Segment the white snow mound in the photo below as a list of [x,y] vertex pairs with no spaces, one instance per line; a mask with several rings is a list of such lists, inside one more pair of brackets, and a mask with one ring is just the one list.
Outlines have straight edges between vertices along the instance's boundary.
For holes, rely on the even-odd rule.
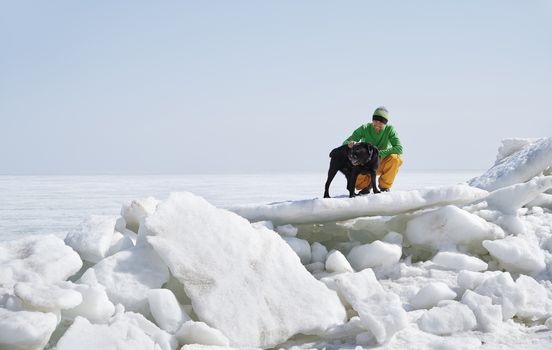
[[447,301],[444,305],[435,307],[427,311],[419,318],[417,322],[420,329],[426,332],[438,335],[448,335],[471,330],[475,328],[477,324],[476,317],[469,307],[456,301]]
[[216,208],[203,199],[190,193],[172,193],[167,200],[159,204],[155,213],[146,219],[144,234],[148,235],[147,240],[165,261],[172,273],[184,286],[186,293],[192,301],[195,312],[200,320],[221,331],[230,341],[232,346],[251,346],[270,347],[282,342],[297,333],[312,334],[320,333],[331,326],[342,323],[345,319],[345,310],[336,293],[317,280],[302,266],[298,257],[276,233],[263,227],[254,227],[246,220],[231,212]]
[[533,242],[522,236],[509,236],[503,239],[491,241],[484,241],[483,246],[488,250],[490,254],[498,260],[501,266],[508,271],[528,274],[532,275],[541,271],[546,267],[544,254],[537,243]]
[[480,176],[469,181],[469,185],[490,191],[504,187],[525,182],[538,175],[552,165],[552,137],[548,137],[539,140],[522,148],[522,149],[508,156],[500,161]]
[[452,205],[447,206],[428,212],[414,218],[407,223],[406,232],[406,236],[412,245],[424,246],[439,250],[455,249],[459,246],[463,246],[475,252],[484,252],[481,246],[482,241],[489,239],[503,238],[505,234],[503,230],[499,227],[486,221],[478,216]]
[[355,270],[359,271],[368,268],[380,266],[392,265],[400,260],[402,253],[401,246],[394,244],[383,242],[378,240],[368,244],[366,244],[354,247],[347,256],[347,259]]
[[268,220],[276,225],[310,223],[319,223],[345,220],[364,216],[391,215],[450,204],[467,204],[485,197],[489,192],[464,184],[438,187],[417,190],[382,193],[375,196],[361,196],[353,198],[319,198],[308,200],[283,202],[263,205],[248,205],[232,208],[231,210],[252,222]]

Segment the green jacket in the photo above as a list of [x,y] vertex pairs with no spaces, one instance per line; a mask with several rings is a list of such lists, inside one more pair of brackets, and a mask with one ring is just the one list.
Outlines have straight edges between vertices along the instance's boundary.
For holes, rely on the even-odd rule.
[[394,127],[390,125],[385,125],[383,129],[378,133],[374,130],[372,123],[368,123],[361,126],[354,131],[351,136],[346,139],[342,144],[346,144],[350,141],[360,141],[369,143],[377,147],[381,160],[390,154],[397,154],[399,155],[403,153],[403,148]]

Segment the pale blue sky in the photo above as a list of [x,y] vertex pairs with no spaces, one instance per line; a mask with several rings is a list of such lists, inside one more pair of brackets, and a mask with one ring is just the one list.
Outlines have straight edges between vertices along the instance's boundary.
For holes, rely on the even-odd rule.
[[492,164],[501,138],[552,136],[552,1],[520,1],[270,1],[0,1],[0,174],[157,174],[219,172],[224,173],[278,171],[326,171],[329,151],[340,144],[358,125],[370,121],[374,108],[385,105],[405,147],[405,169],[484,169]]

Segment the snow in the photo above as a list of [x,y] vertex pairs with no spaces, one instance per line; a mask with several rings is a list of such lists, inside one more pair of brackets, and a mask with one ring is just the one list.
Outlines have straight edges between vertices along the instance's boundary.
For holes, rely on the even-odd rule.
[[312,255],[311,252],[311,248],[310,244],[307,240],[301,239],[291,236],[283,236],[282,238],[299,257],[303,265],[310,264]]
[[124,220],[126,224],[126,228],[138,234],[141,220],[148,216],[154,212],[159,201],[151,196],[146,198],[133,200],[128,203],[124,204],[121,209],[121,215]]
[[490,254],[498,260],[501,266],[508,271],[529,274],[536,274],[545,268],[544,254],[536,242],[531,241],[527,238],[519,236],[509,236],[503,239],[493,241],[489,240],[483,242],[483,246],[488,250]]
[[394,244],[383,242],[378,240],[371,243],[354,247],[347,256],[347,259],[355,270],[359,271],[366,268],[381,266],[391,265],[398,262],[402,254],[402,250],[400,246]]
[[418,324],[421,330],[438,335],[448,335],[471,330],[475,328],[477,324],[476,317],[469,307],[456,301],[450,301],[442,306],[437,306],[425,312],[418,321]]
[[455,252],[438,252],[433,258],[432,260],[435,264],[443,267],[448,269],[455,270],[484,271],[488,269],[488,264],[482,260],[474,256],[470,256],[466,254]]
[[505,235],[502,229],[496,225],[492,224],[477,216],[455,206],[448,205],[438,209],[424,213],[408,221],[406,229],[406,236],[412,245],[422,246],[437,250],[442,250],[464,248],[474,252],[482,252],[481,244],[484,240],[501,238]]
[[221,209],[190,193],[173,193],[165,201],[151,197],[125,202],[120,216],[88,216],[62,239],[54,235],[30,236],[0,243],[0,349],[160,349],[290,348],[294,349],[376,347],[395,349],[549,348],[552,341],[552,228],[550,158],[550,139],[505,139],[497,157],[497,162],[488,172],[470,182],[481,189],[464,184],[378,194],[354,198],[315,199],[233,207],[232,211]]
[[412,297],[410,301],[411,305],[416,309],[428,309],[432,307],[437,305],[440,301],[445,300],[451,300],[456,298],[457,294],[452,290],[445,284],[441,282],[434,282],[425,286],[419,290],[417,294]]
[[71,285],[71,287],[82,295],[82,302],[74,307],[69,309],[63,310],[62,314],[65,319],[74,319],[78,316],[81,316],[89,320],[94,323],[106,323],[115,311],[115,306],[108,298],[105,287],[98,283],[94,270],[90,270],[87,274],[80,279],[80,283]]
[[123,314],[112,318],[108,324],[93,324],[83,317],[77,317],[75,320],[58,342],[56,350],[72,350],[76,349],[85,350],[109,349],[132,350],[149,350],[153,349],[166,350],[172,350],[176,349],[176,340],[171,338],[168,334],[164,334],[142,316],[141,319],[131,315]]
[[340,221],[364,216],[383,215],[395,215],[425,208],[441,206],[449,204],[461,205],[473,202],[486,196],[488,192],[480,189],[468,186],[464,184],[455,185],[408,191],[382,193],[375,196],[361,196],[353,198],[331,198],[327,199],[321,198],[299,201],[292,201],[262,205],[247,205],[231,208],[232,211],[252,222],[268,220],[277,225],[315,223]]
[[65,280],[77,272],[78,272],[82,265],[82,261],[76,252],[64,244],[63,240],[53,235],[37,236],[26,237],[19,240],[0,242],[0,286],[8,286],[13,287],[18,281],[25,282],[30,282],[41,281],[45,283],[52,283]]
[[474,289],[474,292],[484,296],[488,296],[492,299],[494,304],[501,305],[502,309],[503,319],[506,320],[513,317],[523,305],[526,301],[526,296],[515,283],[509,272],[496,274],[487,278],[478,286]]
[[325,269],[329,272],[343,273],[346,272],[353,272],[353,268],[351,266],[349,262],[343,254],[340,251],[334,250],[328,254],[325,263]]
[[461,302],[469,307],[475,315],[477,322],[477,328],[485,332],[491,332],[498,329],[501,326],[503,318],[502,313],[502,308],[498,305],[493,305],[491,297],[480,295],[470,290],[467,290],[462,297]]
[[86,219],[74,229],[68,233],[65,239],[65,243],[79,253],[82,259],[96,264],[106,256],[114,239],[115,225],[118,217],[112,216],[101,216],[93,215]]
[[276,227],[276,232],[283,236],[289,236],[294,237],[297,235],[298,231],[298,230],[295,226],[288,224],[284,225],[283,225]]
[[515,184],[495,191],[485,198],[489,208],[497,210],[504,214],[516,214],[518,209],[537,198],[541,193],[551,188],[552,188],[552,176],[538,176],[525,183]]
[[19,282],[14,287],[14,294],[22,301],[25,306],[25,308],[45,312],[73,308],[81,304],[83,299],[80,293],[68,287],[64,287],[59,285],[24,282]]
[[175,295],[168,289],[151,289],[148,293],[149,308],[154,319],[161,329],[173,334],[178,330],[183,323],[190,320],[190,318],[182,307],[178,302]]
[[147,313],[147,297],[149,290],[159,288],[169,279],[169,273],[167,267],[158,255],[151,247],[144,246],[142,247],[137,247],[131,250],[122,251],[104,259],[83,274],[81,279],[85,279],[89,277],[88,275],[93,271],[99,283],[105,286],[107,294],[112,302],[124,305],[127,310]]
[[523,275],[520,275],[516,281],[516,285],[525,297],[525,302],[517,309],[516,316],[519,318],[534,322],[539,320],[543,321],[552,316],[552,300],[546,288],[531,277]]
[[314,242],[311,246],[311,261],[314,263],[318,262],[323,263],[327,260],[328,250],[325,246],[318,242]]
[[528,146],[533,144],[542,139],[532,138],[534,139],[520,138],[506,138],[508,139],[503,139],[497,153],[495,164],[499,163],[503,159],[519,151]]
[[547,137],[531,143],[501,160],[482,175],[469,181],[469,185],[490,191],[516,184],[525,182],[540,174],[552,165],[552,137]]
[[316,334],[345,320],[345,310],[336,294],[314,278],[301,264],[297,255],[276,233],[263,227],[254,227],[246,220],[228,211],[216,208],[201,198],[188,193],[175,193],[158,205],[156,212],[145,220],[144,233],[148,241],[167,264],[171,272],[182,284],[192,303],[199,320],[222,332],[230,341],[232,345],[269,347],[276,345],[297,333]]
[[377,292],[357,302],[353,306],[358,313],[361,321],[365,328],[371,332],[375,337],[378,344],[382,344],[388,341],[399,331],[406,327],[408,323],[406,313],[402,306],[400,299],[396,294],[389,292]]
[[218,330],[208,326],[208,325],[203,322],[197,322],[189,320],[183,324],[176,334],[176,336],[180,343],[185,344],[197,344],[218,346],[222,346],[226,347],[230,345],[230,340]]
[[57,324],[57,319],[56,315],[49,313],[22,311],[12,311],[0,308],[0,349],[20,350],[35,349],[42,349],[47,343]]
[[378,282],[372,269],[366,269],[355,273],[344,273],[329,277],[323,278],[321,280],[331,288],[337,291],[341,299],[345,301],[349,305],[353,305],[369,297],[374,293],[383,293],[384,291],[379,282]]

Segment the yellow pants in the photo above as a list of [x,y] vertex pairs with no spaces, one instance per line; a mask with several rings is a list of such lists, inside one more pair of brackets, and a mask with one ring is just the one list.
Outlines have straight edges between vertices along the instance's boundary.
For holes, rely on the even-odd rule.
[[[377,174],[379,177],[379,188],[390,189],[392,186],[399,169],[403,162],[399,155],[395,154],[390,154],[381,161],[377,170]],[[356,190],[361,190],[365,188],[370,186],[371,177],[368,173],[367,175],[360,174],[357,178],[355,185]]]

